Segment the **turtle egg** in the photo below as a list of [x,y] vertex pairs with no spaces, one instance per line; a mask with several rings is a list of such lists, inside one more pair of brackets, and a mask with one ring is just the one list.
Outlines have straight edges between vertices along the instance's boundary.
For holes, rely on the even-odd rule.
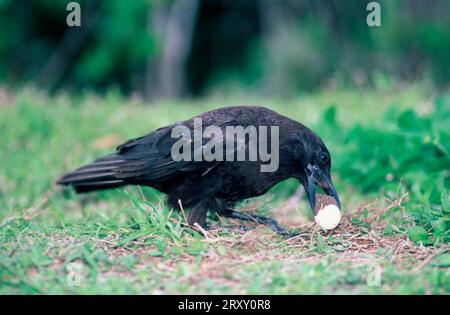
[[322,229],[326,230],[330,230],[336,228],[340,222],[341,218],[341,212],[337,206],[333,204],[328,204],[321,208],[317,213],[315,217],[316,222]]

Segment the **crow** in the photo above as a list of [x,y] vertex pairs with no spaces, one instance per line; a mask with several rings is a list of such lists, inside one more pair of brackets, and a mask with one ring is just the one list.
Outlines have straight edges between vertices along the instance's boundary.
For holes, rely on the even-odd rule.
[[[316,192],[316,185],[328,195],[335,199],[340,209],[340,201],[330,176],[331,160],[330,153],[320,137],[301,123],[260,106],[233,106],[213,110],[184,121],[160,128],[150,134],[130,140],[117,147],[116,152],[98,159],[91,164],[79,168],[65,175],[57,181],[58,184],[73,187],[78,194],[128,185],[140,185],[152,187],[166,194],[169,205],[177,209],[181,206],[189,210],[187,220],[190,225],[198,224],[205,227],[208,210],[221,216],[243,220],[250,220],[269,225],[277,232],[286,232],[275,220],[260,216],[251,216],[234,210],[235,203],[245,199],[265,194],[274,185],[289,178],[296,178],[304,187],[313,213],[315,212]],[[268,156],[274,160],[270,170]],[[240,148],[245,153],[238,158]]]

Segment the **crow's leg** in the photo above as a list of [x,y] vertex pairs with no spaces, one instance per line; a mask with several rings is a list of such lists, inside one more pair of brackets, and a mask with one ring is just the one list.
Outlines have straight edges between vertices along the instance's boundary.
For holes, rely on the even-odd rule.
[[206,228],[206,216],[208,209],[207,204],[205,201],[201,201],[195,205],[190,208],[187,219],[189,225],[194,226],[195,223],[199,224],[201,227]]
[[254,215],[250,215],[232,210],[228,210],[226,211],[221,211],[220,215],[231,218],[248,221],[252,221],[261,224],[270,226],[274,231],[278,233],[283,235],[287,235],[289,234],[276,220],[269,218],[261,216]]

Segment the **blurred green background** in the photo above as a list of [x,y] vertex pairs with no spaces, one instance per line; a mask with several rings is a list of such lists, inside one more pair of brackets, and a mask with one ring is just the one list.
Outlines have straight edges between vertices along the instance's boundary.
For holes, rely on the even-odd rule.
[[369,27],[366,23],[368,1],[354,0],[307,1],[299,0],[248,0],[244,1],[222,0],[152,0],[78,1],[81,6],[81,27],[68,27],[66,21],[68,0],[0,0],[0,82],[13,86],[31,82],[41,88],[51,91],[61,88],[77,91],[83,89],[103,91],[113,86],[128,95],[137,95],[149,100],[161,97],[196,97],[220,91],[243,90],[262,94],[288,97],[306,91],[332,86],[370,86],[384,84],[386,80],[410,81],[429,80],[439,89],[448,88],[450,77],[450,0],[400,0],[378,1],[381,6],[381,27]]

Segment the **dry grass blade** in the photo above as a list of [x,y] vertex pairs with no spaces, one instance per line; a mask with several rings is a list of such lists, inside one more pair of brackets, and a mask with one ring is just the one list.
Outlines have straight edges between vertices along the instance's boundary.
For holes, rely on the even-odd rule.
[[405,193],[405,194],[394,200],[387,198],[386,199],[386,200],[391,203],[386,207],[382,209],[379,210],[369,218],[367,219],[369,223],[373,222],[377,220],[385,213],[391,209],[397,207],[399,207],[402,211],[404,217],[407,217],[405,209],[402,205],[403,200],[409,195],[409,193]]

